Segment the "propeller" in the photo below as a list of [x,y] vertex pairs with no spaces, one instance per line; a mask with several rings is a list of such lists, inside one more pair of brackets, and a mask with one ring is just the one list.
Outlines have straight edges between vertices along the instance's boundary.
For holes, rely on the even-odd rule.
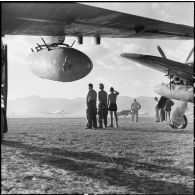
[[74,43],[75,45],[76,40],[74,40],[74,41],[70,47],[73,47]]
[[[165,54],[159,45],[157,45],[157,48],[160,54],[163,58],[167,59],[166,55]],[[171,70],[171,66],[170,68],[169,66],[167,75],[164,76],[169,76],[170,82],[169,83],[169,87],[171,91],[171,76],[170,72]]]
[[49,52],[50,49],[48,45],[46,44],[45,40],[41,37],[42,40]]
[[193,47],[188,56],[186,60],[186,63],[188,61],[194,51],[194,47]]
[[159,45],[157,45],[157,48],[160,54],[163,58],[167,59],[166,55],[165,54]]
[[[157,45],[157,48],[160,54],[163,58],[167,59],[166,55],[165,54],[159,45]],[[169,66],[167,75],[164,76],[169,76],[170,82],[170,91],[171,89],[171,77],[174,76],[170,74],[171,70],[171,66],[170,68]],[[192,54],[194,51],[194,47],[193,47],[190,52],[187,58],[186,57],[186,62],[189,60],[192,55]]]

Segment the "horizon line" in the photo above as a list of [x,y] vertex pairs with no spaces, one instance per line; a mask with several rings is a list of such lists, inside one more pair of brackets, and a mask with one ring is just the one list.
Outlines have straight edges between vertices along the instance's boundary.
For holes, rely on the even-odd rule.
[[[9,98],[6,100],[11,101],[13,101],[14,100],[26,98],[35,97],[39,98],[52,99],[64,99],[71,100],[80,99],[87,98],[82,96],[83,97],[77,97],[70,99],[71,98],[61,97],[44,97],[36,95],[30,95],[28,96],[18,97],[11,99],[13,98]],[[137,98],[144,97],[152,98],[155,96],[136,96],[136,97],[125,95],[118,95],[121,97]],[[157,94],[156,96],[158,96]]]

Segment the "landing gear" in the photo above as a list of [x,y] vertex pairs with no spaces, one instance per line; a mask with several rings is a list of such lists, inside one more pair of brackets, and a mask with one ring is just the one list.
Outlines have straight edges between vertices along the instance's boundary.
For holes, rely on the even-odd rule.
[[179,126],[178,125],[178,129],[185,129],[188,123],[187,117],[184,115],[183,118],[185,122],[185,123]]
[[5,122],[4,116],[3,109],[1,109],[1,141],[2,141],[4,136]]
[[184,123],[180,125],[178,125],[175,123],[174,122],[170,123],[170,126],[175,129],[185,129],[188,123],[187,117],[184,115],[183,114]]
[[173,110],[171,117],[171,121],[170,126],[173,128],[178,129],[182,129],[186,128],[186,127],[188,123],[187,116],[186,118],[185,111],[186,111],[188,102],[186,101],[179,101],[176,106]]

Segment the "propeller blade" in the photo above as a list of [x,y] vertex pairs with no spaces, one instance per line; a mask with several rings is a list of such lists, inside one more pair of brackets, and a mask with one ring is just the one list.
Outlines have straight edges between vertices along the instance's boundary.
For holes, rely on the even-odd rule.
[[45,45],[49,52],[50,49],[48,45],[47,45],[45,41],[41,36],[41,38]]
[[163,58],[167,59],[167,58],[164,53],[160,46],[158,44],[157,48],[160,54]]
[[188,61],[194,51],[194,47],[193,47],[188,56],[186,60],[186,63]]
[[73,47],[74,43],[76,42],[76,40],[72,43],[71,47]]

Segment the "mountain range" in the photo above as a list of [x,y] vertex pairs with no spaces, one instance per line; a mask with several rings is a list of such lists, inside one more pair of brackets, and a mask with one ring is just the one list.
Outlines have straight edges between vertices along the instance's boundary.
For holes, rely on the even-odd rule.
[[[44,98],[37,96],[31,96],[22,98],[18,98],[14,100],[8,100],[8,107],[7,114],[9,118],[26,117],[85,117],[86,113],[86,99],[84,98],[78,98],[70,100],[71,99],[49,98]],[[155,116],[155,104],[156,104],[153,97],[146,97],[140,96],[142,97],[137,97],[136,100],[140,103],[142,107],[140,111],[141,116],[142,115],[149,116]],[[117,102],[118,108],[119,113],[120,111],[130,109],[132,101],[135,99],[127,96],[118,96]],[[193,105],[189,103],[187,114],[188,112],[188,115],[193,115]]]

